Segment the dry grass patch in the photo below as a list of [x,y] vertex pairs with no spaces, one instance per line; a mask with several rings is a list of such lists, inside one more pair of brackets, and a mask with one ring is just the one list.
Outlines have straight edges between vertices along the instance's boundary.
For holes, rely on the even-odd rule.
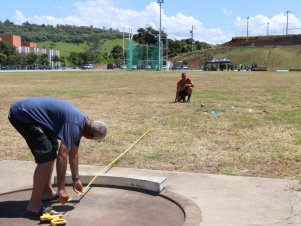
[[[0,110],[1,123],[0,130],[0,159],[11,159],[32,160],[31,154],[22,138],[12,127],[7,120],[7,113],[10,105],[15,101],[22,98],[36,96],[49,96],[66,99],[76,105],[91,118],[104,120],[109,125],[109,134],[103,142],[94,142],[83,139],[80,148],[80,164],[89,164],[106,165],[124,151],[148,129],[152,128],[148,135],[119,162],[118,166],[168,170],[172,170],[226,174],[299,179],[301,170],[301,151],[300,147],[301,139],[301,117],[299,87],[301,87],[301,73],[241,72],[187,72],[196,85],[191,103],[183,104],[174,104],[175,86],[180,76],[180,72],[151,72],[137,71],[133,72],[111,71],[99,71],[91,72],[81,71],[79,72],[29,73],[0,73],[0,93],[1,97]],[[219,110],[217,115],[211,115],[212,108]]]

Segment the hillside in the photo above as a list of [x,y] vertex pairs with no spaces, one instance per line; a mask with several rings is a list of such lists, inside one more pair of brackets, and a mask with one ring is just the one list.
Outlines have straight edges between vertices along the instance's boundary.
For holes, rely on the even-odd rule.
[[[89,45],[86,44],[88,43],[77,43],[79,44],[74,43],[58,42],[53,42],[47,41],[45,42],[39,42],[38,45],[39,48],[49,48],[50,46],[54,49],[60,50],[61,56],[67,58],[71,52],[83,52],[89,49]],[[123,46],[122,39],[113,39],[111,40],[102,40],[101,44],[100,45],[100,52],[103,54],[110,54],[113,47],[113,46],[118,45]],[[125,46],[127,46],[127,44],[125,41]]]
[[193,53],[183,54],[176,57],[173,61],[189,61],[188,66],[192,68],[199,68],[206,62],[214,58],[220,59],[225,58],[230,59],[232,63],[237,64],[250,65],[254,64],[262,66],[266,66],[269,70],[288,69],[301,69],[301,35],[291,35],[289,36],[278,36],[264,37],[238,38],[234,39],[215,48],[206,50],[198,51]]
[[31,24],[26,22],[21,25],[14,24],[8,20],[4,22],[0,22],[0,34],[12,34],[21,36],[23,41],[38,42],[43,42],[47,41],[52,42],[80,43],[84,43],[87,41],[91,40],[91,38],[96,39],[96,38],[101,40],[106,39],[111,39],[122,38],[122,33],[117,30],[109,29],[105,29],[95,28],[92,26],[82,26],[62,25],[58,25],[54,26],[41,24],[43,25]]
[[219,46],[222,47],[229,47],[248,46],[254,46],[258,47],[269,46],[283,46],[300,45],[301,43],[301,35],[286,35],[288,36],[283,35],[280,35],[276,36],[265,36],[245,37],[240,37],[234,38],[230,41]]

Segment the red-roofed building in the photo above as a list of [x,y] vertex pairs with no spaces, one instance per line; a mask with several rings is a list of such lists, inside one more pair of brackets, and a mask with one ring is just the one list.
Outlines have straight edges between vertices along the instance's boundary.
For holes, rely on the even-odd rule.
[[52,58],[56,56],[60,56],[60,51],[58,50],[47,48],[39,48],[37,47],[37,43],[33,42],[22,42],[21,37],[16,35],[0,35],[0,41],[4,41],[9,43],[15,46],[17,51],[20,53],[29,54],[27,53],[43,54],[47,54],[48,56],[49,61],[53,66]]
[[9,43],[15,46],[16,47],[22,46],[21,43],[21,38],[20,36],[12,35],[0,35],[1,40]]

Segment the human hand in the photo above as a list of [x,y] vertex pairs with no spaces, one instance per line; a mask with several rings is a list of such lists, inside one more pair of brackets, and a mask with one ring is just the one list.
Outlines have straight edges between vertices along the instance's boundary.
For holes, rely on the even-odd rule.
[[73,181],[73,190],[78,194],[82,194],[83,192],[83,186],[80,180],[79,179],[75,181]]
[[59,200],[61,204],[65,204],[69,199],[69,195],[67,191],[64,189],[60,189],[58,193],[59,193]]

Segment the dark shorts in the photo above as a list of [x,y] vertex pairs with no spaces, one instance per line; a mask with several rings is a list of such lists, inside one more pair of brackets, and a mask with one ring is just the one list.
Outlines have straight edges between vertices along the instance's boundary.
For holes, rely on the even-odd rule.
[[24,123],[16,119],[10,112],[8,116],[8,118],[10,122],[14,127],[23,137],[26,141],[31,151],[34,156],[35,160],[36,163],[39,164],[54,160],[57,157],[58,143],[57,139],[45,128],[42,126],[38,124],[32,124]]
[[181,98],[184,99],[187,95],[188,97],[187,88],[184,90],[179,92],[179,96],[183,97]]

